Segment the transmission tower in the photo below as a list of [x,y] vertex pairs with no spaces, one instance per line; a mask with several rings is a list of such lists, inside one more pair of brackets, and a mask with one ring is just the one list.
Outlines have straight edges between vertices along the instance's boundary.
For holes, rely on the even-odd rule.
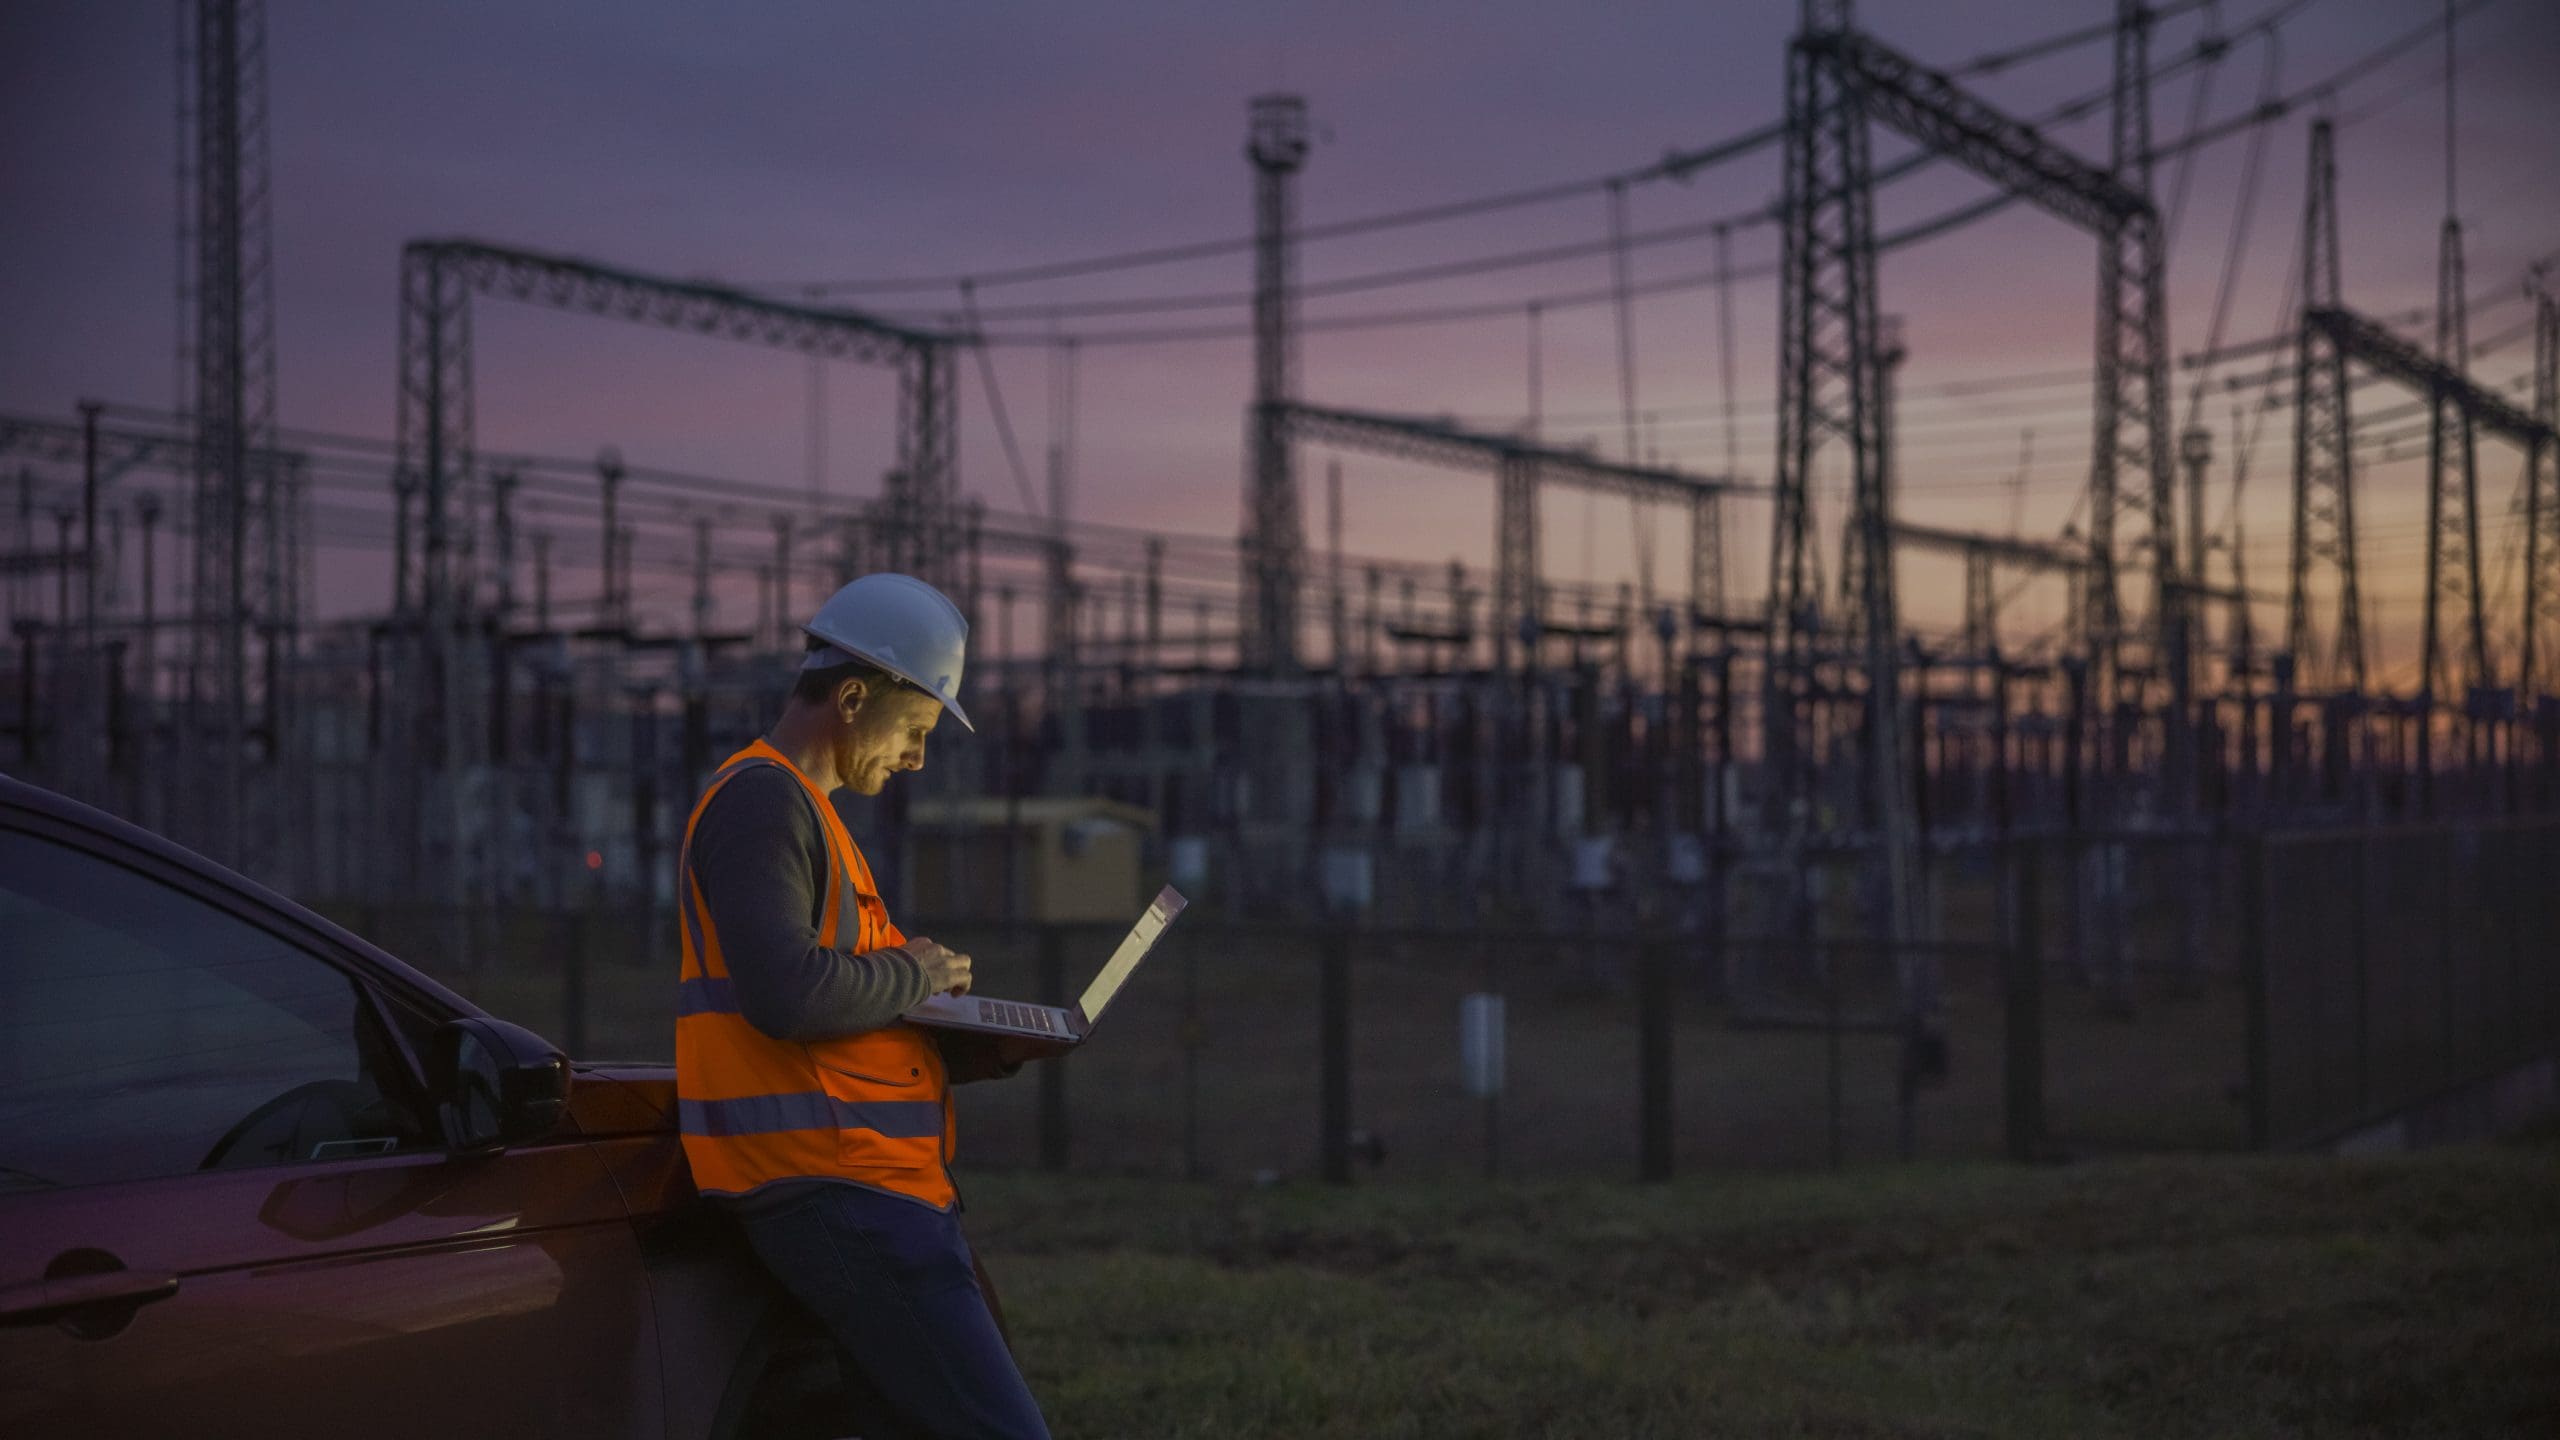
[[1852,30],[1849,0],[1803,0],[1800,32],[1790,47],[1783,216],[1779,446],[1769,608],[1769,726],[1773,808],[1791,834],[1799,829],[1811,758],[1800,752],[1797,701],[1812,689],[1812,647],[1819,624],[1819,582],[1812,572],[1811,479],[1818,456],[1831,441],[1841,444],[1851,478],[1851,519],[1845,541],[1857,605],[1853,623],[1864,644],[1871,813],[1882,866],[1885,931],[1897,964],[1905,1018],[1924,1028],[1936,1024],[1937,986],[1934,965],[1904,942],[1923,938],[1910,772],[1903,748],[1885,379],[1889,348],[1879,322],[1868,118],[1871,94],[1896,84],[1869,63],[1868,42]]
[[2519,693],[2530,698],[2553,678],[2545,673],[2544,647],[2560,647],[2560,300],[2537,286],[2533,386],[2534,417],[2545,429],[2528,447],[2527,530]]
[[[2495,685],[2487,647],[2480,564],[2475,433],[2469,410],[2459,403],[2454,387],[2439,383],[2429,394],[2428,550],[2421,687],[2437,698],[2462,696],[2470,687]],[[2459,220],[2448,214],[2441,233],[2436,342],[2436,361],[2455,381],[2464,378],[2468,354],[2462,237]],[[2448,623],[2461,625],[2461,634],[2449,645],[2443,630]]]
[[[2353,489],[2353,440],[2347,354],[2336,334],[2305,319],[2297,343],[2292,545],[2285,645],[2315,683],[2360,692],[2366,680]],[[2302,261],[2304,315],[2342,308],[2334,142],[2331,123],[2325,117],[2312,126]],[[2312,632],[2311,595],[2316,569],[2329,576],[2338,607],[2331,649],[2323,656]]]
[[[2181,643],[2174,514],[2174,459],[2169,433],[2160,216],[2143,186],[2147,113],[2140,99],[2146,17],[2128,8],[2120,24],[2118,165],[2097,167],[1966,92],[1945,76],[1848,27],[1846,0],[1806,0],[1806,27],[1793,46],[1789,84],[1786,247],[1783,255],[1780,447],[1770,606],[1774,670],[1783,685],[1796,684],[1815,613],[1808,476],[1819,430],[1851,440],[1853,487],[1876,485],[1875,353],[1871,178],[1858,119],[1873,118],[2092,233],[2102,245],[2096,444],[2092,461],[2093,555],[2082,608],[2103,677],[2111,675],[2122,630],[2117,573],[2126,555],[2146,555],[2155,580],[2154,647],[2183,700],[2185,669],[2172,663]],[[2119,473],[2147,474],[2147,483],[2119,487]],[[1788,705],[1773,705],[1771,723],[1783,729]],[[2140,533],[2119,530],[2129,517]]]
[[250,668],[247,642],[263,597],[273,604],[278,587],[251,582],[279,570],[278,476],[257,458],[274,450],[276,391],[267,143],[266,51],[261,0],[180,0],[181,244],[192,238],[191,270],[181,289],[193,301],[181,343],[193,360],[188,409],[195,420],[197,449],[193,488],[192,618],[187,679],[191,737],[211,733],[215,749],[204,771],[218,788],[204,836],[226,860],[243,864],[248,825],[244,769]]
[[2118,0],[2110,169],[2138,202],[2101,231],[2091,535],[2094,559],[2087,610],[2104,682],[2110,684],[2123,626],[2118,568],[2132,552],[2119,549],[2118,523],[2130,519],[2138,532],[2121,537],[2127,547],[2148,544],[2153,580],[2155,665],[2166,668],[2177,715],[2187,715],[2191,673],[2186,657],[2186,616],[2177,579],[2173,456],[2169,414],[2165,304],[2165,255],[2160,214],[2152,204],[2148,56],[2150,12],[2142,0]]
[[1297,668],[1296,623],[1304,538],[1293,456],[1283,412],[1296,395],[1295,179],[1309,148],[1305,101],[1295,95],[1265,95],[1251,100],[1248,154],[1256,171],[1255,332],[1255,403],[1250,422],[1251,475],[1243,545],[1250,573],[1247,589],[1250,620],[1244,631],[1244,664],[1282,672]]
[[1843,35],[1852,21],[1848,0],[1803,0],[1800,33],[1789,51],[1783,192],[1779,426],[1768,606],[1767,749],[1773,770],[1772,803],[1782,824],[1802,785],[1806,758],[1798,755],[1798,703],[1811,688],[1813,649],[1823,622],[1811,480],[1817,458],[1829,440],[1844,442],[1852,469],[1854,494],[1860,501],[1878,485],[1882,418],[1873,396],[1876,374],[1872,177],[1864,109],[1850,75],[1815,48],[1818,38]]

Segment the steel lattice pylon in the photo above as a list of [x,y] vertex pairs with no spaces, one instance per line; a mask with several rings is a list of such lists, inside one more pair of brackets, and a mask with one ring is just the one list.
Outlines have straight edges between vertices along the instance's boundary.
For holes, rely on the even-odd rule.
[[[1844,586],[1856,596],[1855,626],[1864,643],[1869,794],[1884,879],[1883,909],[1889,943],[1923,938],[1909,758],[1904,754],[1886,409],[1882,392],[1887,356],[1876,304],[1876,255],[1868,119],[1878,77],[1865,39],[1850,30],[1846,0],[1806,0],[1801,31],[1790,48],[1783,223],[1779,446],[1772,550],[1766,718],[1775,820],[1794,836],[1811,820],[1805,797],[1810,764],[1798,737],[1798,704],[1813,689],[1813,646],[1821,623],[1810,483],[1819,456],[1835,442],[1845,454],[1852,494]],[[1937,1024],[1938,986],[1933,958],[1905,943],[1892,943],[1903,1014],[1921,1030]]]
[[[2476,466],[2468,462],[2469,436],[2482,429],[2530,449],[2553,442],[2552,427],[2492,389],[2471,381],[2452,363],[2403,338],[2378,321],[2342,307],[2324,306],[2305,311],[2302,324],[2317,340],[2342,356],[2423,397],[2438,413],[2434,426],[2439,441],[2431,453],[2436,484],[2431,484],[2429,586],[2454,599],[2457,621],[2485,633],[2485,615],[2480,614],[2477,570]],[[2450,662],[2449,648],[2436,639],[2442,607],[2430,605],[2428,663]],[[2465,642],[2464,650],[2485,660],[2485,644],[2477,639]],[[2435,676],[2430,671],[2429,685],[2470,679],[2461,675]],[[2483,684],[2494,683],[2484,663],[2474,670]],[[2339,444],[2332,421],[2329,445]]]
[[1797,707],[1812,681],[1812,646],[1823,622],[1810,477],[1826,439],[1845,440],[1858,487],[1868,484],[1880,449],[1869,391],[1874,381],[1872,195],[1865,120],[1855,89],[1822,45],[1840,38],[1850,21],[1846,0],[1807,1],[1802,31],[1789,50],[1783,196],[1779,427],[1768,607],[1767,751],[1773,771],[1772,800],[1782,822],[1800,787],[1803,757],[1797,755]]
[[402,465],[424,496],[425,522],[422,609],[441,603],[468,610],[478,587],[456,559],[472,554],[482,496],[473,466],[470,300],[482,294],[807,354],[894,366],[899,372],[898,461],[885,498],[885,552],[914,573],[945,587],[956,584],[955,369],[959,336],[907,328],[847,309],[795,304],[719,285],[657,277],[580,260],[467,240],[414,241],[404,250],[401,285],[399,442]]
[[[2473,686],[2494,687],[2494,668],[2487,646],[2480,558],[2475,429],[2468,408],[2459,403],[2455,381],[2462,381],[2468,358],[2462,239],[2459,221],[2447,217],[2441,237],[2435,358],[2445,373],[2430,389],[2428,549],[2421,685],[2439,699],[2464,695]],[[2463,627],[2455,645],[2447,645],[2443,631],[2448,620]]]
[[[1872,205],[1862,143],[1842,128],[1840,117],[1856,109],[2093,233],[2102,244],[2097,431],[2092,467],[2093,561],[2081,608],[2103,674],[2111,671],[2122,628],[2117,570],[2126,553],[2147,554],[2155,576],[2154,634],[2163,664],[2182,650],[2175,551],[2173,454],[2168,433],[2165,320],[2158,212],[2143,188],[2138,139],[2145,127],[2136,78],[2144,61],[2140,23],[2129,17],[2119,45],[2123,171],[2093,165],[1963,91],[1952,80],[1847,27],[1845,2],[1808,6],[1807,27],[1791,51],[1782,298],[1780,469],[1770,597],[1773,685],[1801,685],[1807,635],[1817,619],[1808,476],[1823,433],[1852,440],[1853,485],[1882,486],[1870,371],[1875,363],[1872,233],[1849,230]],[[1771,705],[1772,751],[1786,789],[1787,703]],[[2171,664],[2173,689],[2183,699],[2186,667]],[[2129,468],[2148,482],[2120,488],[2118,475]],[[2128,533],[2117,523],[2130,515],[2148,533]]]
[[2560,649],[2560,301],[2546,291],[2537,293],[2533,382],[2533,416],[2543,429],[2529,443],[2523,615],[2518,686],[2521,694],[2530,697],[2541,687],[2552,687],[2553,649]]
[[2152,192],[2147,49],[2150,17],[2141,0],[2118,0],[2110,171],[2137,203],[2119,207],[2100,233],[2100,293],[2091,506],[2091,567],[2085,612],[2105,697],[2125,631],[2119,573],[2129,556],[2147,550],[2152,571],[2154,668],[2166,668],[2177,713],[2186,714],[2191,685],[2174,525],[2174,457],[2169,419],[2164,250],[2160,215],[2149,199]]
[[955,349],[947,344],[911,347],[899,358],[898,463],[888,486],[887,560],[890,568],[917,575],[948,588],[960,579],[955,566],[959,553],[954,477],[956,452]]
[[[1848,0],[1804,0],[1801,29],[1790,50],[1782,266],[1779,450],[1769,603],[1768,747],[1773,820],[1794,826],[1810,769],[1798,746],[1798,702],[1812,687],[1813,639],[1820,625],[1810,478],[1826,444],[1842,442],[1852,482],[1848,590],[1859,598],[1854,622],[1864,639],[1874,800],[1898,934],[1915,893],[1903,878],[1910,826],[1907,759],[1900,751],[1890,474],[1866,123],[1871,117],[2094,233],[2101,243],[2096,422],[2092,475],[2092,561],[2081,607],[2099,671],[2101,705],[2109,704],[2123,630],[2117,572],[2124,554],[2146,553],[2154,576],[2154,666],[2168,671],[2176,712],[2184,715],[2190,686],[2175,548],[2173,455],[2169,434],[2162,228],[2148,191],[2147,10],[2120,0],[2112,165],[2095,166],[1971,95],[1949,79],[1851,28]],[[2173,726],[2173,775],[2186,750],[2181,727]],[[2126,469],[2148,482],[2120,487]],[[1906,1003],[1920,1004],[1906,974]]]
[[[2304,312],[2297,339],[2292,541],[2285,645],[2313,682],[2361,692],[2366,678],[2354,499],[2352,426],[2346,352],[2335,332],[2307,320],[2310,314],[2342,306],[2333,131],[2324,118],[2312,128],[2302,259]],[[2312,591],[2320,576],[2324,572],[2336,591],[2337,614],[2331,644],[2324,654],[2313,632]]]
[[1690,544],[1692,608],[1700,622],[1719,622],[1731,619],[1727,606],[1721,497],[1702,494],[1690,505]]
[[1264,95],[1251,100],[1248,154],[1256,171],[1256,238],[1254,295],[1255,387],[1249,439],[1250,468],[1243,543],[1248,574],[1248,621],[1242,635],[1245,665],[1286,672],[1297,668],[1297,609],[1304,541],[1294,458],[1282,411],[1296,396],[1295,178],[1309,147],[1305,101],[1294,95]]
[[400,277],[399,385],[396,417],[402,478],[424,496],[416,582],[419,608],[431,612],[468,607],[471,586],[453,573],[452,552],[458,513],[470,514],[476,480],[470,289],[461,267],[444,250],[412,245],[404,254]]

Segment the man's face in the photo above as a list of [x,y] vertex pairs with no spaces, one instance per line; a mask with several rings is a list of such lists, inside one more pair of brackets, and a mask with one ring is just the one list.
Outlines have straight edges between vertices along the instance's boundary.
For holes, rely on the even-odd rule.
[[841,722],[836,741],[835,763],[840,781],[860,795],[880,795],[893,772],[923,769],[927,737],[942,716],[942,707],[931,695],[901,686],[860,687],[851,683],[838,693],[839,716],[848,704],[854,710],[850,720]]

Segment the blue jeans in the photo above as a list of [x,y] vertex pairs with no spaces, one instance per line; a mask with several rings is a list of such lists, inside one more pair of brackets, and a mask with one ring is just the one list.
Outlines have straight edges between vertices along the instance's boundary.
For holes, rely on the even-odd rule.
[[829,1330],[840,1350],[898,1415],[926,1435],[951,1439],[1048,1440],[1049,1432],[980,1291],[957,1215],[850,1184],[819,1182],[792,1186],[806,1192],[768,1207],[747,1207],[738,1216],[751,1246],[770,1273]]

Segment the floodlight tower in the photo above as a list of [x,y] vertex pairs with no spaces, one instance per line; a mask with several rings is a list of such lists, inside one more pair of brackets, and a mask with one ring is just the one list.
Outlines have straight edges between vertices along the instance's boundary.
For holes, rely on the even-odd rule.
[[187,403],[198,439],[193,498],[192,616],[186,694],[203,710],[187,730],[215,736],[209,774],[219,787],[205,836],[224,860],[244,864],[247,830],[244,768],[249,680],[247,642],[253,621],[251,570],[271,571],[277,534],[275,476],[253,458],[273,451],[276,401],[263,10],[260,0],[199,0],[179,8],[181,155],[179,172],[182,265],[182,359],[191,361]]
[[1296,396],[1297,346],[1295,315],[1295,179],[1310,146],[1304,98],[1274,93],[1251,99],[1248,154],[1256,173],[1256,238],[1254,291],[1255,389],[1249,439],[1250,473],[1243,543],[1249,574],[1246,587],[1250,616],[1242,636],[1244,666],[1287,672],[1297,668],[1296,615],[1304,543],[1293,452],[1283,410]]

